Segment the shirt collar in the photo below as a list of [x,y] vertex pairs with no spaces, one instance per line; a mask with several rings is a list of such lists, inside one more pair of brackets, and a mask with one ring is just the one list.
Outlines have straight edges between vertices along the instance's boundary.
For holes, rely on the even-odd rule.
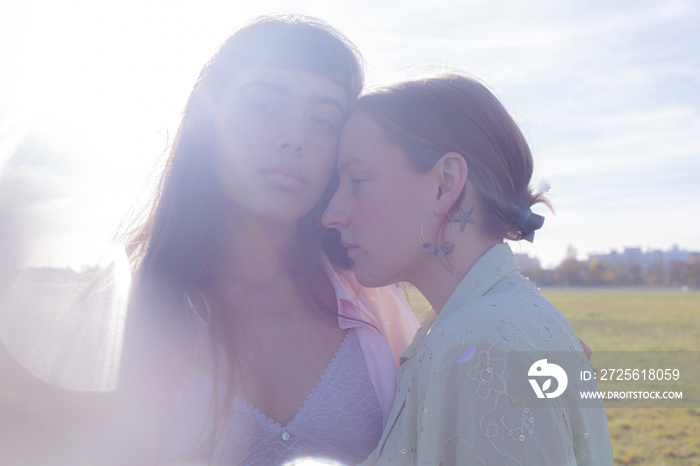
[[446,320],[459,309],[483,296],[504,276],[520,269],[509,245],[504,243],[500,243],[495,245],[479,258],[467,274],[458,285],[438,315],[431,309],[425,318],[412,343],[404,352],[401,357],[401,363],[410,358],[416,351],[423,339],[434,325],[439,325]]
[[505,275],[520,269],[509,245],[504,243],[500,243],[495,245],[479,258],[467,274],[457,286],[440,313],[436,322],[445,320],[459,308],[476,300],[484,295]]
[[337,306],[339,317],[349,317],[350,319],[338,318],[339,327],[343,329],[351,328],[360,326],[377,327],[378,323],[372,313],[368,311],[360,300],[360,286],[356,279],[352,270],[339,270],[334,267],[326,257],[323,262],[327,275],[330,280],[335,292],[337,300]]

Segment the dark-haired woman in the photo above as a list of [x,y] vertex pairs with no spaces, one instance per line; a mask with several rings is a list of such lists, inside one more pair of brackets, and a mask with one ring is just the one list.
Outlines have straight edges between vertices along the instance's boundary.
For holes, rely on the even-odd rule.
[[350,263],[336,236],[320,225],[320,217],[335,186],[331,182],[341,126],[364,81],[357,49],[335,30],[312,17],[261,17],[232,36],[204,68],[191,94],[151,212],[129,240],[129,252],[136,268],[117,399],[122,401],[117,444],[124,454],[116,462],[177,462],[241,464],[275,464],[308,456],[350,463],[362,461],[377,444],[395,394],[397,358],[410,341],[418,325],[397,288],[368,290],[360,286],[349,269]]
[[543,218],[530,210],[533,205],[547,200],[530,190],[533,160],[525,138],[499,101],[480,82],[456,75],[397,84],[362,97],[349,117],[341,136],[338,160],[340,184],[324,215],[323,224],[338,230],[362,286],[379,286],[408,281],[422,292],[435,310],[426,317],[414,341],[401,358],[397,396],[379,445],[366,464],[533,465],[612,464],[612,452],[604,409],[600,400],[584,404],[578,397],[582,383],[573,376],[579,368],[591,369],[585,354],[568,320],[520,272],[507,240],[533,240],[535,230],[542,226]]

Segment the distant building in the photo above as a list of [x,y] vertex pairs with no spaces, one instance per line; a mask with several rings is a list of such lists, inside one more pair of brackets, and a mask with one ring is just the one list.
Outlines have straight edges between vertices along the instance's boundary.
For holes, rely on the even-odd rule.
[[673,261],[688,262],[692,256],[700,254],[700,253],[687,251],[679,249],[677,245],[674,245],[672,249],[664,253],[664,263],[667,264]]
[[78,274],[69,268],[34,267],[33,267],[23,269],[21,276],[23,281],[35,283],[68,283],[76,281]]
[[641,268],[643,272],[652,267],[660,265],[665,268],[673,261],[687,262],[695,255],[700,255],[700,253],[678,249],[678,245],[674,245],[672,249],[668,251],[654,250],[643,252],[641,248],[637,247],[631,247],[625,248],[621,254],[614,250],[609,253],[603,254],[590,254],[589,259],[589,263],[595,260],[611,269],[615,263],[621,262],[627,265],[638,264]]

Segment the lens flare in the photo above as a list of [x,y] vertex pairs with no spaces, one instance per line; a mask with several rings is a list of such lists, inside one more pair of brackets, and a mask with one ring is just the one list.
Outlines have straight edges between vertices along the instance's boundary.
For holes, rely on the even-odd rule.
[[66,269],[27,269],[19,276],[0,303],[0,336],[10,351],[25,368],[41,379],[64,388],[93,391],[105,391],[114,389],[117,381],[131,275],[127,258],[123,250],[110,253],[111,262],[105,268],[97,267],[79,274]]

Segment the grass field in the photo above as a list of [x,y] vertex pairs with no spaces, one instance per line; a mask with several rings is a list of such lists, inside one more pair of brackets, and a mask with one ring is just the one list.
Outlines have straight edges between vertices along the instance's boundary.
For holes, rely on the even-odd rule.
[[[596,366],[596,353],[612,351],[700,351],[700,292],[624,290],[550,289],[543,289],[543,294],[564,313],[577,333],[593,350],[592,365]],[[677,408],[626,408],[619,402],[606,402],[606,411],[616,464],[624,465],[641,464],[666,465],[700,465],[700,406]],[[418,294],[409,294],[417,314],[420,318],[426,312],[426,304]],[[695,366],[696,373],[688,375],[697,386],[700,376],[700,366]]]

